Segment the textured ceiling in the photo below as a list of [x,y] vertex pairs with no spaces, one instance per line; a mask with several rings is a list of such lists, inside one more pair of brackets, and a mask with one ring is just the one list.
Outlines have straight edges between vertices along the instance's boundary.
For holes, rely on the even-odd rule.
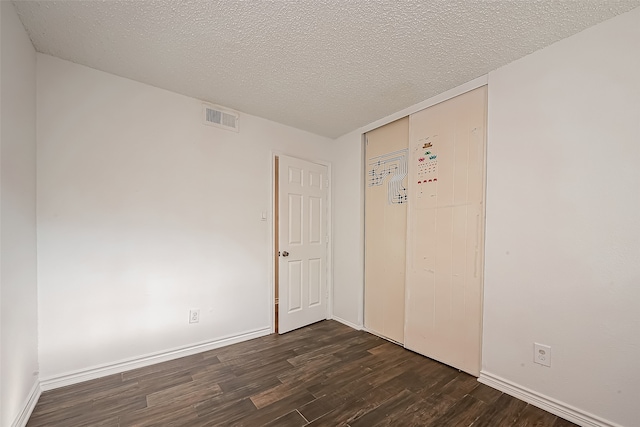
[[14,1],[17,11],[38,51],[111,73],[330,137],[336,137],[470,80],[590,26],[640,5],[640,0],[523,0],[357,1],[353,0],[209,1]]

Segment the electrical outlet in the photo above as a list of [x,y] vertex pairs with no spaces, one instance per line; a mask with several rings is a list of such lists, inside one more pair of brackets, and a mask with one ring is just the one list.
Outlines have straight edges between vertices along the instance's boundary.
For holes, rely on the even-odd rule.
[[544,366],[550,367],[551,363],[551,347],[549,346],[537,343],[534,343],[534,362]]
[[190,310],[189,319],[189,323],[197,323],[199,322],[200,314],[200,309],[192,309]]

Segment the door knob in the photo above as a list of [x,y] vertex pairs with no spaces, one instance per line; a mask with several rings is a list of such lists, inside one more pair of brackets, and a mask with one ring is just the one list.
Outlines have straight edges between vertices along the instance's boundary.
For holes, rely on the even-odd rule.
[[283,251],[282,254],[283,257],[285,257],[289,256],[289,252],[285,251]]

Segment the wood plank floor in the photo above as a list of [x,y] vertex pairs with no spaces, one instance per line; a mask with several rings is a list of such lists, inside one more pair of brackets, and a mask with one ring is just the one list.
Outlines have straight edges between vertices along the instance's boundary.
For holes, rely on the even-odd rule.
[[27,426],[283,426],[349,426],[353,427],[390,426],[540,426],[563,427],[575,425],[477,382],[476,378],[411,352],[370,334],[352,329],[334,321],[323,321],[281,336],[272,335],[179,359],[42,393]]

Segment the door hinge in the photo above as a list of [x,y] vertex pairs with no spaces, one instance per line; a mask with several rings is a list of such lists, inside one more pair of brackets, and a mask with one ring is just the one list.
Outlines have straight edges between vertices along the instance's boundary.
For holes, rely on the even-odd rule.
[[330,183],[328,179],[326,179],[325,182],[325,187],[328,188],[329,188]]

